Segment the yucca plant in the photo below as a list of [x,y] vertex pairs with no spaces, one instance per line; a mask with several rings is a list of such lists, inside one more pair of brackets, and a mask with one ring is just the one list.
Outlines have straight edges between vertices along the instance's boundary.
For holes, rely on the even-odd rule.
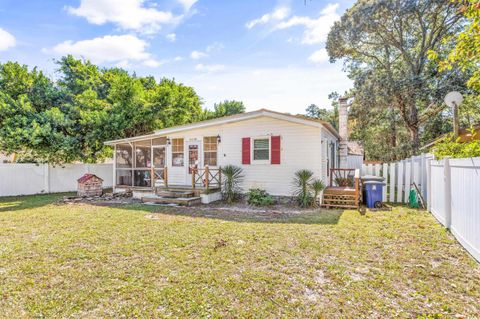
[[223,177],[223,197],[228,203],[232,203],[234,201],[238,198],[242,191],[241,185],[243,181],[243,168],[233,165],[228,165],[221,168],[222,173]]
[[319,179],[315,179],[311,182],[310,187],[314,194],[313,199],[313,205],[316,206],[317,204],[317,199],[321,191],[323,191],[325,188],[325,184]]
[[294,195],[297,199],[299,206],[303,207],[307,207],[312,206],[313,198],[310,192],[310,184],[312,180],[313,176],[313,172],[309,170],[303,169],[295,172],[294,180],[293,185],[294,183]]

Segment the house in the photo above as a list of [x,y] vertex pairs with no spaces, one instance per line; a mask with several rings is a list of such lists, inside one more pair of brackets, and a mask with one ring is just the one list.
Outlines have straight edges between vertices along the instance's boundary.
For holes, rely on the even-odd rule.
[[319,120],[262,109],[260,110],[158,130],[152,134],[110,141],[105,143],[114,147],[114,192],[120,192],[131,188],[135,196],[161,189],[181,188],[186,189],[218,188],[220,183],[219,168],[229,164],[240,166],[244,174],[243,189],[256,188],[265,189],[268,193],[278,196],[291,196],[294,173],[301,169],[309,169],[327,185],[330,179],[331,169],[338,168],[342,161],[346,164],[346,137],[343,141],[338,133],[329,123]]

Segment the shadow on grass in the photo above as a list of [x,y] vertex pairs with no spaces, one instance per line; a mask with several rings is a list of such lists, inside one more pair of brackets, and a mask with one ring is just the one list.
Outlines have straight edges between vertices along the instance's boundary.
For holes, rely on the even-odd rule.
[[52,194],[46,194],[30,195],[20,196],[4,197],[0,197],[0,212],[8,212],[21,210],[28,209],[32,209],[37,208],[51,204],[58,200],[64,196],[69,195],[71,196],[74,193],[56,193]]
[[344,211],[342,210],[328,210],[324,209],[308,210],[298,210],[294,209],[281,211],[274,208],[238,209],[235,207],[228,207],[228,205],[220,206],[210,206],[206,205],[189,207],[168,206],[136,204],[130,205],[114,205],[118,208],[152,213],[152,219],[155,219],[157,214],[164,215],[214,219],[237,222],[252,223],[273,223],[296,224],[318,224],[333,225],[338,224],[340,218]]

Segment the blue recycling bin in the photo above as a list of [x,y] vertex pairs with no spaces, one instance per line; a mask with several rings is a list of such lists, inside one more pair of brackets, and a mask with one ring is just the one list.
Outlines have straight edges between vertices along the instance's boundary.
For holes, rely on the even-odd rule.
[[364,192],[365,190],[364,196],[365,202],[368,208],[373,208],[382,206],[383,188],[385,185],[385,183],[380,181],[375,181],[371,180],[373,181],[368,181],[364,182]]

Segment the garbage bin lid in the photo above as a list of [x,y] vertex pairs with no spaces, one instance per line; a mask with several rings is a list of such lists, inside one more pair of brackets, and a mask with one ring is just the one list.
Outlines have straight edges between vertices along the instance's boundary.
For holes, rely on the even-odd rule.
[[365,185],[369,184],[367,185],[381,185],[385,186],[386,184],[385,182],[381,181],[374,180],[370,180],[368,181],[364,181],[363,184]]
[[383,181],[385,180],[384,177],[377,176],[371,175],[364,175],[366,176],[362,176],[361,178],[363,181],[367,181],[371,180],[376,181]]

